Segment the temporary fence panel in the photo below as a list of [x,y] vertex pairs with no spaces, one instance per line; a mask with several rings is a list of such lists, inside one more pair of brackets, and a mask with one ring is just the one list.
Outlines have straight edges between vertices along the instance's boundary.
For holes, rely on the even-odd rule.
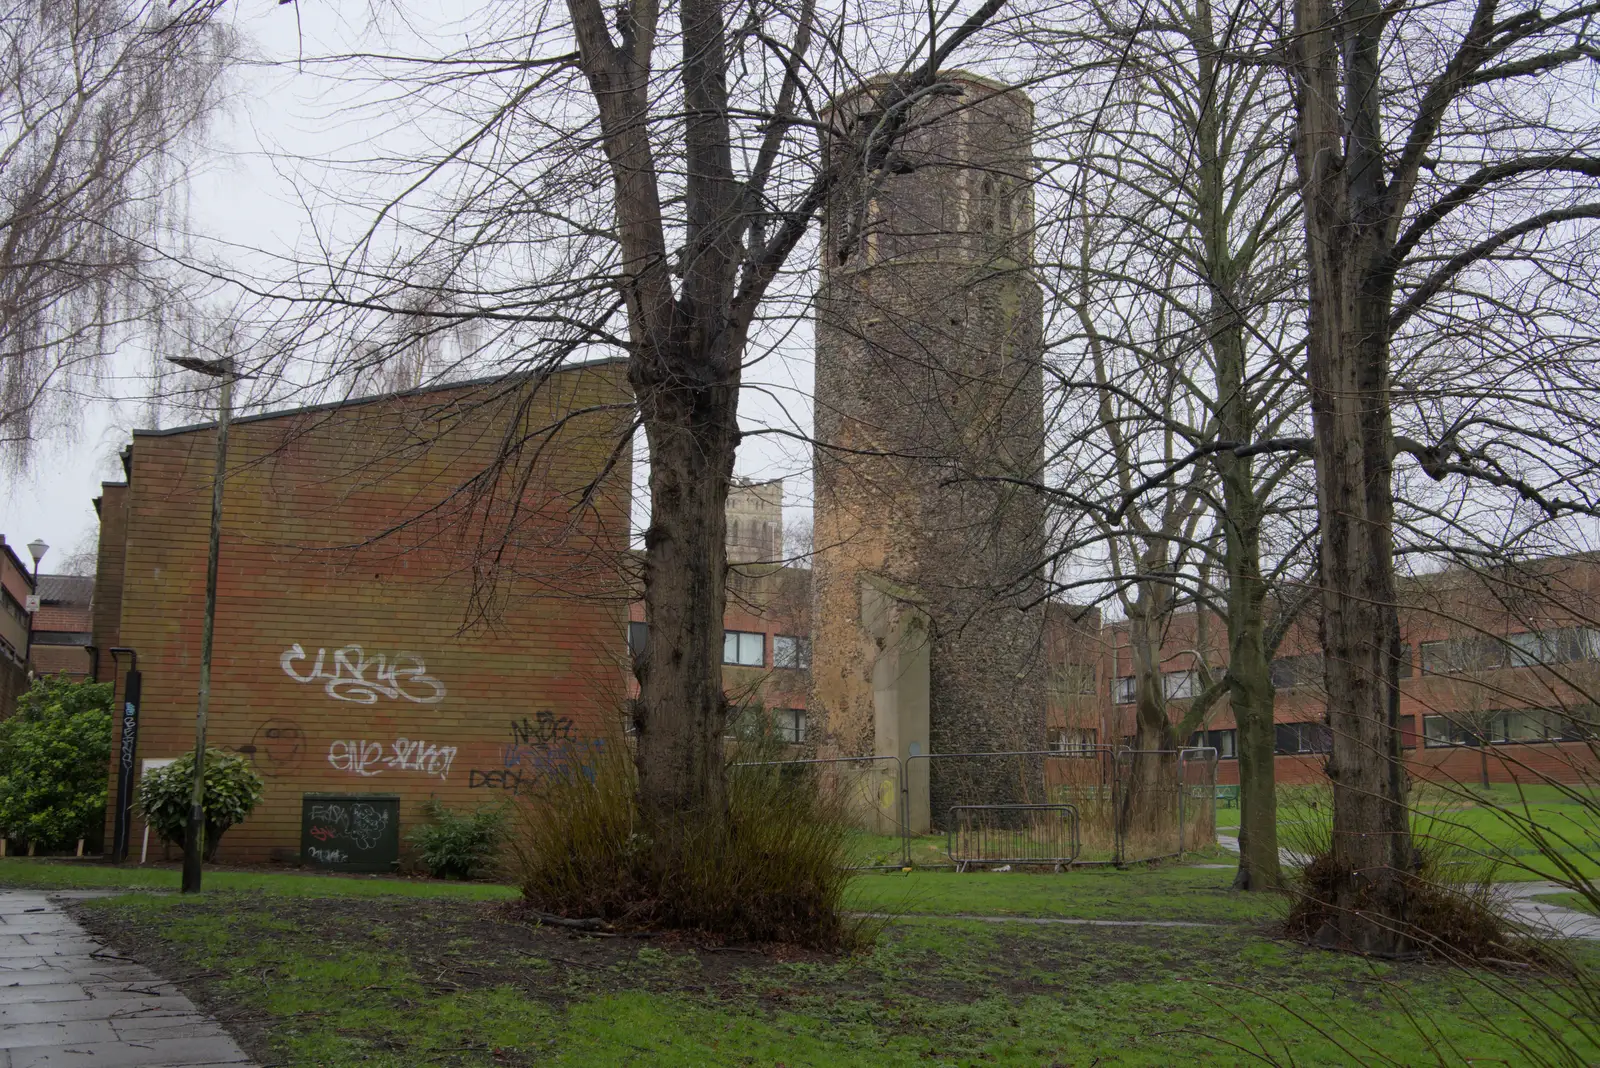
[[[1209,748],[1140,751],[1124,747],[1093,746],[1080,749],[858,757],[739,763],[734,769],[774,769],[780,774],[813,776],[819,788],[836,793],[860,829],[851,867],[865,869],[941,864],[950,850],[971,851],[956,842],[961,811],[1002,813],[1071,809],[1071,860],[1019,858],[1019,863],[1130,864],[1176,856],[1214,841],[1216,750]],[[928,791],[931,804],[912,804],[911,789]],[[912,813],[928,811],[931,826],[913,826]]]
[[1185,816],[1184,759],[1180,750],[1151,749],[1147,751],[1119,746],[1115,756],[1117,789],[1117,833],[1116,860],[1118,864],[1139,863],[1181,856],[1185,849],[1183,831]]
[[976,863],[995,864],[1050,865],[1057,869],[1074,862],[1079,854],[1078,812],[1074,806],[1064,804],[956,805],[949,812],[946,852],[959,872]]

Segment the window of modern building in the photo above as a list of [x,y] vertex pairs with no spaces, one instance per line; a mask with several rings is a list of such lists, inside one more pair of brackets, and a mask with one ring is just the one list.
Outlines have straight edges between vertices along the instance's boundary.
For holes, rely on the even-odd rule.
[[1332,733],[1327,724],[1308,720],[1307,722],[1280,723],[1274,725],[1274,752],[1281,755],[1328,753],[1332,747]]
[[1541,665],[1553,665],[1600,658],[1600,630],[1586,627],[1570,627],[1512,634],[1501,637],[1483,635],[1421,643],[1423,674],[1449,674]]
[[[1198,671],[1190,669],[1162,672],[1162,684],[1166,700],[1182,700],[1191,698],[1199,694],[1203,689]],[[1116,678],[1115,689],[1115,702],[1121,704],[1133,703],[1136,698],[1136,679],[1132,675]]]
[[764,633],[758,632],[725,631],[723,661],[726,665],[749,666],[759,667],[765,665],[764,652]]
[[773,638],[773,664],[774,668],[807,669],[811,668],[811,639],[793,636],[776,635]]
[[648,633],[648,627],[646,623],[637,621],[630,621],[628,625],[627,638],[629,651],[632,656],[636,658],[644,655],[646,648]]
[[807,724],[806,709],[777,709],[773,711],[775,733],[779,740],[791,744],[804,744]]
[[1301,687],[1320,686],[1323,682],[1324,667],[1322,654],[1314,653],[1275,658],[1270,665],[1270,676],[1275,689],[1292,689]]
[[1055,695],[1063,696],[1072,695],[1090,695],[1096,693],[1096,674],[1094,665],[1068,662],[1052,666],[1050,673],[1050,685]]
[[1191,747],[1211,747],[1217,749],[1218,759],[1235,759],[1237,755],[1237,730],[1233,728],[1194,732],[1187,743]]
[[1425,747],[1478,746],[1486,743],[1498,745],[1572,741],[1581,741],[1593,736],[1595,723],[1589,722],[1580,710],[1520,709],[1503,709],[1428,715],[1423,717]]
[[1089,757],[1093,755],[1097,745],[1098,735],[1097,728],[1054,728],[1050,733],[1050,749],[1073,756]]
[[1165,697],[1169,700],[1178,700],[1191,698],[1197,695],[1202,689],[1198,672],[1194,670],[1163,671],[1162,680]]

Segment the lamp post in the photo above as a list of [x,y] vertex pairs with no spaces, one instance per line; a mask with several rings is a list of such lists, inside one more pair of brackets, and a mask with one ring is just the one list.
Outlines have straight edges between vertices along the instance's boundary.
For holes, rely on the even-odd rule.
[[38,585],[40,562],[50,547],[41,539],[36,539],[27,546],[33,561],[33,610],[29,612],[24,662],[27,670],[32,673],[31,654],[31,646],[34,627],[34,621],[39,603],[39,592]]
[[204,826],[204,774],[206,737],[215,614],[221,519],[233,381],[245,377],[235,371],[231,359],[203,360],[190,357],[169,357],[169,362],[220,381],[220,392],[208,551],[205,612],[203,622],[191,803],[185,839],[181,887],[183,893],[199,893],[201,886]]

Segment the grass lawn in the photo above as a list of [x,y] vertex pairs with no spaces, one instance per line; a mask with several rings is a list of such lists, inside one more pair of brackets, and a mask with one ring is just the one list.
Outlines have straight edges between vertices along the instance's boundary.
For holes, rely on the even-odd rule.
[[[287,1066],[406,1065],[1153,1065],[1246,1063],[1235,1042],[1287,1065],[1346,1065],[1381,1050],[1395,1064],[1435,1063],[1428,1044],[1391,999],[1395,992],[1442,1037],[1486,1063],[1520,1063],[1516,1051],[1460,1007],[1461,977],[1427,965],[1386,966],[1276,941],[1252,921],[1204,929],[1042,927],[925,919],[891,924],[871,951],[851,957],[623,938],[603,939],[522,924],[503,904],[450,898],[317,897],[231,891],[190,898],[141,894],[78,903],[77,914],[121,949],[176,977],[264,1063]],[[1505,1011],[1494,1022],[1518,1029],[1516,1013]],[[1202,881],[1188,872],[1173,887]]]
[[[1052,874],[923,871],[862,874],[852,885],[849,903],[852,909],[901,915],[938,914],[1099,919],[1160,919],[1199,922],[1271,921],[1281,915],[1282,903],[1278,898],[1234,893],[1228,888],[1233,871],[1172,865],[1124,871],[1101,869]],[[466,883],[370,876],[208,869],[203,877],[206,891],[257,892],[280,896],[339,897],[403,896],[507,901],[518,896],[513,887],[491,883]],[[0,886],[58,889],[119,888],[134,890],[178,890],[181,875],[177,867],[118,867],[92,862],[0,857]]]
[[1230,923],[1270,923],[1282,917],[1285,900],[1274,896],[1236,893],[1229,888],[1234,874],[1232,867],[1222,869],[1172,865],[1128,870],[1096,869],[1058,874],[922,872],[862,875],[852,886],[851,905],[860,910],[911,916],[920,914],[1160,920]]
[[[257,869],[229,870],[208,867],[203,876],[203,888],[208,891],[262,891],[284,896],[415,896],[478,899],[508,899],[516,896],[515,888],[487,883],[465,883],[388,877],[269,871]],[[115,888],[178,891],[182,872],[177,864],[116,867],[96,861],[64,860],[10,857],[0,858],[0,887],[59,889]]]
[[[895,913],[871,949],[854,956],[702,945],[675,939],[598,938],[524,923],[510,908],[510,887],[270,872],[208,871],[201,897],[136,892],[176,887],[177,871],[10,858],[0,861],[0,886],[130,886],[133,894],[74,903],[75,914],[117,947],[175,979],[230,1029],[260,1062],[294,1068],[423,1065],[1150,1065],[1259,1063],[1234,1043],[1286,1065],[1433,1064],[1432,1044],[1447,1040],[1487,1064],[1525,1062],[1464,1006],[1474,987],[1462,974],[1424,964],[1382,965],[1274,939],[1278,900],[1229,891],[1232,870],[1172,865],[1122,872],[1098,870],[1060,874],[917,872],[862,875],[852,886],[854,908]],[[938,919],[956,913],[1098,919],[1179,919],[1212,924],[1203,928],[1138,928],[994,923]],[[1519,1014],[1491,1001],[1494,1023],[1522,1034]]]
[[[1498,881],[1524,881],[1552,878],[1557,875],[1530,842],[1519,820],[1531,820],[1543,829],[1584,878],[1600,878],[1600,828],[1594,808],[1566,796],[1553,786],[1535,785],[1518,788],[1507,784],[1446,790],[1425,784],[1417,790],[1412,828],[1419,841],[1430,842],[1458,856],[1457,864],[1464,869],[1478,869],[1498,860],[1493,877]],[[1326,842],[1331,824],[1331,791],[1323,786],[1279,786],[1279,833],[1282,846],[1304,851]],[[1217,823],[1220,833],[1236,834],[1239,823],[1238,808],[1217,808]]]

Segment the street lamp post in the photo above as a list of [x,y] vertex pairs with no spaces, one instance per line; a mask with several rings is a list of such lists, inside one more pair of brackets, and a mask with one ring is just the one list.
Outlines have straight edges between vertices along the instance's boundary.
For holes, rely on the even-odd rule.
[[208,552],[205,612],[203,622],[191,803],[185,839],[181,887],[182,893],[198,893],[201,889],[204,828],[204,769],[218,570],[221,519],[233,382],[240,377],[229,359],[203,360],[187,357],[169,357],[170,362],[219,380],[220,389]]
[[29,612],[24,665],[27,671],[32,672],[31,653],[32,636],[34,631],[34,622],[40,600],[38,583],[40,563],[50,546],[41,539],[36,539],[27,546],[33,561],[33,610]]

